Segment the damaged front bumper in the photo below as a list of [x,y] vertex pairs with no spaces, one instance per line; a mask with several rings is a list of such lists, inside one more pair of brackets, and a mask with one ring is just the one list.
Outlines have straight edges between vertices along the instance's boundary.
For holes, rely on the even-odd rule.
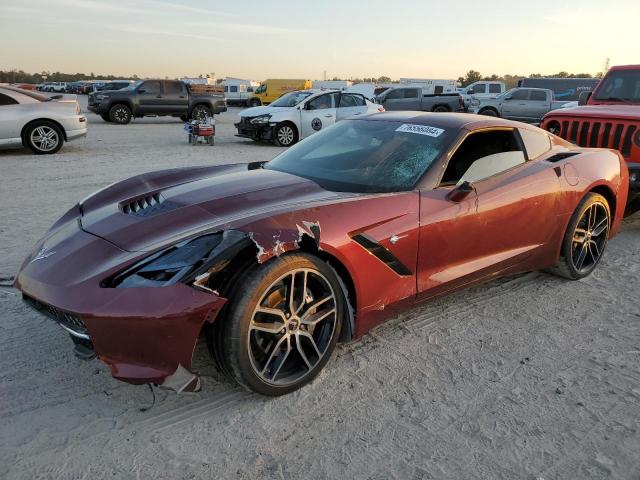
[[253,124],[246,121],[242,121],[234,124],[238,132],[235,136],[246,138],[250,138],[256,140],[260,140],[271,141],[273,138],[273,131],[275,124],[266,123],[264,124]]
[[[100,281],[122,266],[122,259],[130,258],[141,253],[124,252],[109,242],[70,225],[60,229],[48,238],[61,237],[46,248],[40,244],[36,253],[25,261],[13,285],[21,291],[27,305],[55,320],[71,337],[81,358],[91,358],[95,355],[108,366],[114,378],[134,384],[170,382],[173,388],[178,375],[182,384],[177,390],[198,388],[199,382],[196,375],[190,373],[194,349],[205,321],[213,322],[227,300],[214,292],[179,283],[159,288],[146,287],[132,288],[103,288]],[[192,377],[185,376],[186,370]]]

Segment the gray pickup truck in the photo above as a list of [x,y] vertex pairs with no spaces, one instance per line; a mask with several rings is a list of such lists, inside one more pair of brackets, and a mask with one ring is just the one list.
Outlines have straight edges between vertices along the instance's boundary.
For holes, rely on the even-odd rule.
[[463,100],[460,94],[456,93],[452,94],[427,94],[423,93],[423,89],[419,87],[401,87],[389,88],[376,97],[376,102],[383,106],[387,111],[400,110],[419,111],[442,112],[455,112],[464,111],[464,107]]
[[185,120],[189,118],[202,118],[223,112],[227,110],[225,95],[205,92],[193,92],[190,86],[182,81],[172,80],[146,80],[135,82],[126,88],[119,90],[108,90],[91,93],[88,99],[88,110],[98,114],[106,121],[121,124],[128,124],[133,117],[156,116],[170,116],[179,117]]
[[469,113],[474,113],[531,123],[536,123],[540,122],[543,116],[550,111],[561,107],[568,102],[564,101],[554,101],[553,91],[549,89],[531,88],[514,88],[494,98],[472,98],[469,107]]

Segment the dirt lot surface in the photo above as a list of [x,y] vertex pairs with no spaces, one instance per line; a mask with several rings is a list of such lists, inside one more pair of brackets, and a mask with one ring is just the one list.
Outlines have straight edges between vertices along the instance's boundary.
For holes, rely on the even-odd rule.
[[540,272],[503,279],[424,305],[386,323],[361,340],[339,347],[337,357],[312,384],[284,398],[270,399],[250,394],[226,380],[213,366],[203,341],[196,350],[195,369],[204,375],[201,393],[180,395],[156,389],[157,400],[152,409],[150,388],[117,382],[98,360],[87,362],[74,358],[71,341],[56,324],[24,307],[17,292],[9,287],[20,263],[46,228],[80,198],[110,183],[141,172],[180,165],[243,162],[273,158],[281,149],[235,138],[233,124],[237,108],[219,117],[217,146],[188,146],[179,120],[147,119],[122,127],[107,124],[91,113],[89,137],[66,145],[60,154],[36,158],[24,151],[0,152],[0,309],[0,479],[180,479],[184,478],[261,479],[533,479],[640,478],[640,215],[628,219],[594,274],[581,282],[567,282]]

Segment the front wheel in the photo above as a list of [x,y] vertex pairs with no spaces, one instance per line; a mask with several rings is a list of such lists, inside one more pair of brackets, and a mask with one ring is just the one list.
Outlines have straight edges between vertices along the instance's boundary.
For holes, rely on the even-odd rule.
[[241,384],[249,389],[265,395],[277,396],[292,392],[309,382],[319,373],[329,360],[340,335],[343,316],[347,312],[345,298],[339,282],[331,268],[319,258],[307,254],[297,253],[277,258],[264,265],[254,267],[244,279],[230,300],[228,311],[221,325],[217,326],[219,357],[227,371]]
[[571,218],[562,245],[560,264],[549,271],[555,274],[573,280],[577,280],[587,276],[593,271],[601,259],[608,241],[609,231],[611,224],[611,216],[609,204],[603,196],[595,193],[588,193],[579,204]]
[[43,120],[32,123],[26,130],[24,134],[24,143],[34,154],[53,154],[57,152],[61,149],[64,142],[64,136],[62,131],[59,126],[49,121]]
[[448,112],[450,111],[447,107],[443,106],[436,106],[433,110],[433,112],[439,113]]
[[101,118],[106,122],[110,123],[111,122],[111,118],[110,118],[109,114],[105,113],[101,114],[100,113]]
[[109,117],[112,122],[118,124],[122,125],[129,124],[132,118],[132,114],[131,109],[127,106],[122,104],[118,104],[111,107],[109,111]]
[[262,104],[262,102],[257,98],[253,98],[248,101],[248,106],[253,107],[261,106]]
[[478,113],[481,115],[483,115],[493,117],[498,117],[498,114],[496,110],[489,108],[482,110]]
[[274,130],[274,142],[277,146],[288,147],[296,143],[298,138],[297,133],[295,129],[292,125],[287,123],[282,123],[284,124],[277,125]]

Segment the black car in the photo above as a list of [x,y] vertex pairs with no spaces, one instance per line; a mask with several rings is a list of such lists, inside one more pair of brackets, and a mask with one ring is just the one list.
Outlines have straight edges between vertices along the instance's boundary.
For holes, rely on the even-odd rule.
[[175,80],[153,80],[136,81],[123,89],[97,91],[89,94],[88,103],[89,110],[100,115],[105,121],[121,124],[128,124],[133,117],[156,116],[172,116],[184,119],[191,118],[202,118],[223,112],[227,110],[226,101],[223,94],[193,92],[188,84]]

